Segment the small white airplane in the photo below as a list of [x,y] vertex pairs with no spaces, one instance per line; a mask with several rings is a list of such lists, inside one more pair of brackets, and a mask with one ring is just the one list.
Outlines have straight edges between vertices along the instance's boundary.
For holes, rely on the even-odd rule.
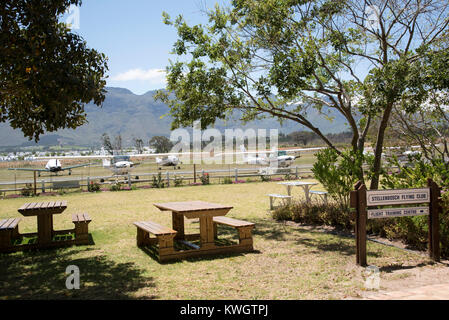
[[172,155],[168,155],[166,156],[160,157],[156,157],[156,163],[160,166],[171,166],[175,167],[179,165],[181,162],[178,156]]
[[[285,168],[291,166],[295,160],[300,157],[299,152],[304,151],[315,151],[323,149],[322,147],[316,148],[305,148],[297,149],[277,150],[274,148],[270,151],[247,151],[242,144],[240,147],[241,152],[236,152],[230,153],[234,155],[243,154],[243,161],[240,163],[251,164],[267,165],[271,167],[283,167]],[[222,153],[215,156],[219,157],[228,153]],[[292,152],[296,155],[287,155]],[[267,158],[266,154],[270,154]],[[256,154],[254,156],[250,154]]]
[[124,155],[117,155],[110,158],[112,159],[106,158],[103,159],[103,167],[111,169],[116,175],[124,175],[129,173],[134,166],[138,165],[138,163],[133,163],[135,162],[130,161],[130,156]]
[[44,169],[26,168],[9,168],[9,170],[33,171],[38,172],[38,173],[40,177],[41,172],[47,172],[56,173],[67,170],[70,172],[67,174],[71,175],[71,171],[75,168],[89,166],[90,164],[91,163],[66,167],[62,167],[60,160],[56,159],[50,159],[46,164]]

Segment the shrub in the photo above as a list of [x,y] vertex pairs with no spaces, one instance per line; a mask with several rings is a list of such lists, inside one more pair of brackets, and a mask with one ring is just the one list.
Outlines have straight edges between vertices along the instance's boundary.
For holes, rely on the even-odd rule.
[[293,221],[307,224],[320,225],[326,225],[338,227],[347,230],[352,230],[354,223],[352,216],[349,210],[342,211],[340,205],[334,202],[329,202],[325,204],[321,202],[313,202],[308,203],[300,201],[292,201],[290,204],[276,208],[272,213],[273,218],[277,220],[293,220]]
[[[398,167],[397,172],[384,172],[381,182],[384,187],[389,189],[410,188],[421,188],[427,186],[427,179],[430,178],[443,188],[442,199],[442,211],[439,216],[440,224],[440,242],[441,256],[445,257],[449,257],[449,192],[446,191],[449,185],[449,173],[448,164],[440,159],[426,160],[419,155],[409,156],[409,164],[403,165],[394,156],[388,165]],[[394,219],[384,227],[387,237],[397,239],[402,239],[409,245],[416,248],[423,249],[427,248],[428,238],[428,216],[417,216],[415,217],[403,217]]]
[[177,187],[182,186],[183,184],[183,177],[179,177],[175,175],[174,178],[174,186]]
[[100,191],[100,184],[99,184],[95,182],[91,181],[89,185],[88,186],[88,191],[91,192],[96,192]]
[[325,187],[329,194],[340,206],[342,210],[347,210],[349,203],[349,195],[353,188],[354,184],[358,181],[361,174],[361,164],[365,161],[371,162],[373,157],[364,156],[356,153],[351,150],[343,151],[341,158],[334,149],[328,148],[318,152],[316,155],[317,160],[313,166],[312,171],[316,179]]
[[118,182],[116,183],[112,185],[111,184],[110,191],[120,191],[121,189],[121,184],[122,183]]
[[209,185],[210,183],[210,178],[208,173],[205,173],[201,175],[200,178],[202,184],[205,185]]
[[153,175],[152,187],[155,188],[163,188],[165,187],[165,183],[163,181],[161,172],[158,172],[157,178]]
[[224,184],[232,184],[232,179],[229,177],[225,177],[223,181]]
[[21,191],[21,195],[24,196],[29,197],[27,196],[32,196],[33,194],[33,188],[32,184],[26,184],[24,188]]
[[271,181],[271,177],[267,174],[261,174],[260,177],[262,182],[267,182]]

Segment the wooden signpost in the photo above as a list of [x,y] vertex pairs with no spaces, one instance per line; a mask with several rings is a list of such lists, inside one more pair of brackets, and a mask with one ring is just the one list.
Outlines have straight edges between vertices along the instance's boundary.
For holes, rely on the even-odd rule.
[[[355,225],[356,245],[356,261],[358,265],[367,266],[366,249],[366,227],[367,219],[392,218],[410,216],[427,215],[429,223],[429,257],[435,261],[440,261],[439,230],[439,219],[441,190],[433,180],[429,179],[427,188],[413,189],[379,190],[368,191],[365,185],[359,181],[354,188],[356,190],[350,192],[350,206],[356,209],[356,221]],[[416,206],[405,206],[412,204]]]

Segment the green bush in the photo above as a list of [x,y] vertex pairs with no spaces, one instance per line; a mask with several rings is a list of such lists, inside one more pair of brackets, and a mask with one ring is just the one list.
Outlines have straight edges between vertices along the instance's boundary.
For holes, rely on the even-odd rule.
[[232,179],[229,177],[225,177],[223,181],[224,184],[232,184]]
[[21,190],[21,195],[28,197],[28,196],[32,196],[33,194],[33,188],[32,184],[26,184],[24,188],[22,189]]
[[204,173],[200,176],[200,180],[202,184],[203,185],[209,185],[210,183],[210,178],[208,173]]
[[[381,182],[383,187],[388,189],[411,188],[419,188],[426,187],[429,178],[435,181],[438,185],[442,187],[442,211],[439,216],[440,224],[440,241],[441,255],[444,257],[449,257],[449,192],[447,192],[449,185],[449,173],[448,164],[440,159],[436,159],[429,161],[418,155],[409,156],[409,162],[405,165],[401,163],[394,156],[387,165],[389,167],[396,166],[398,170],[393,172],[384,170]],[[415,217],[404,217],[393,219],[395,220],[384,228],[388,238],[402,239],[410,246],[424,250],[427,246],[428,242],[428,216],[417,216]]]
[[328,148],[317,152],[316,157],[317,159],[313,166],[312,171],[316,179],[322,184],[329,194],[340,206],[343,210],[347,210],[349,203],[349,195],[361,175],[361,166],[364,161],[370,162],[372,157],[357,154],[351,150],[342,151],[343,156],[339,156],[335,150],[330,148]]
[[122,184],[119,182],[116,183],[112,185],[111,184],[110,191],[120,191],[121,189]]
[[165,187],[165,183],[163,181],[161,172],[159,172],[157,176],[157,178],[153,175],[152,187],[155,188],[163,188]]
[[343,211],[340,206],[335,202],[329,202],[325,204],[321,202],[313,202],[308,203],[300,201],[294,201],[287,205],[278,207],[272,211],[273,218],[277,220],[290,220],[301,223],[317,225],[325,225],[334,226],[348,230],[352,230],[354,225],[351,214],[349,210]]
[[179,177],[175,175],[174,178],[174,186],[177,187],[182,186],[183,184],[183,177]]
[[96,192],[100,191],[100,184],[99,184],[96,182],[91,181],[89,185],[88,186],[88,191],[91,192]]

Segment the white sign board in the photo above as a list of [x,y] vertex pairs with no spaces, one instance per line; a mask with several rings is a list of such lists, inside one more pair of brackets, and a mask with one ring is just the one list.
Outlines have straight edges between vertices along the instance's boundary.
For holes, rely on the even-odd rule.
[[430,188],[423,188],[421,189],[408,189],[386,190],[379,190],[367,191],[367,206],[388,205],[402,204],[425,203],[430,203]]
[[429,208],[427,207],[410,207],[408,208],[391,208],[381,209],[367,210],[368,219],[385,218],[394,217],[415,216],[424,215],[428,215],[429,213]]

